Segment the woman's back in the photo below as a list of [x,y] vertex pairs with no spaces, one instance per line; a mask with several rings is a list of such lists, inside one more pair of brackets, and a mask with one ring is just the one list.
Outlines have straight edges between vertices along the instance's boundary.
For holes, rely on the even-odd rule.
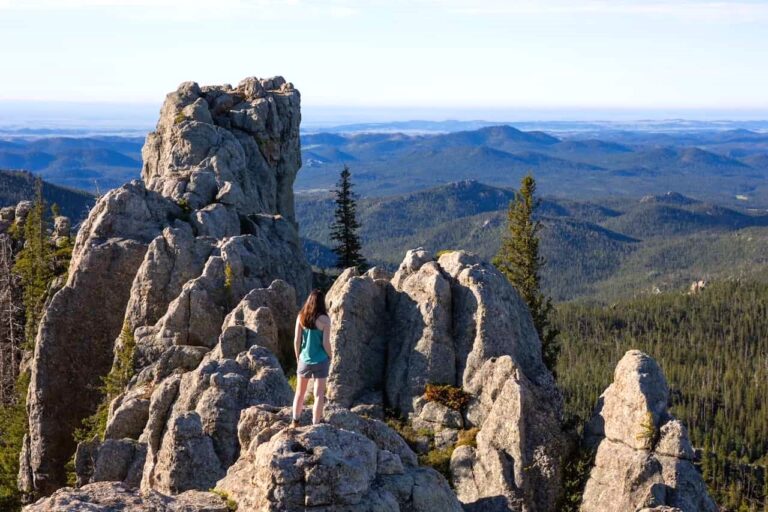
[[323,347],[323,330],[315,328],[307,328],[302,326],[302,337],[300,357],[301,361],[308,364],[315,364],[323,362],[328,359],[328,355]]

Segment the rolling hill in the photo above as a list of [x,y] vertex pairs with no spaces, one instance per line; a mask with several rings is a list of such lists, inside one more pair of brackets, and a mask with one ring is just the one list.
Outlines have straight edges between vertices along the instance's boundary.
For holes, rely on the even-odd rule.
[[138,177],[141,167],[141,147],[144,139],[120,137],[95,137],[91,138],[50,137],[46,138],[15,139],[11,141],[0,141],[0,168],[30,171],[55,184],[97,192],[103,192]]
[[303,136],[305,160],[309,163],[298,176],[296,186],[298,191],[314,191],[332,188],[342,164],[350,164],[360,195],[365,196],[391,196],[431,188],[453,181],[472,179],[502,187],[515,185],[525,173],[534,172],[541,187],[548,195],[588,201],[596,197],[636,197],[676,190],[684,194],[708,198],[725,205],[734,206],[746,200],[753,208],[768,208],[768,139],[768,135],[746,130],[694,133],[601,132],[598,139],[589,134],[578,134],[558,137],[539,131],[522,131],[511,126],[497,125],[468,131],[423,135],[408,135],[401,133],[314,133]]
[[[60,207],[62,214],[71,218],[75,224],[86,216],[89,208],[94,204],[95,198],[92,194],[82,191],[59,186],[43,181],[43,197],[48,204],[56,204]],[[22,200],[30,200],[34,198],[35,188],[35,177],[31,173],[25,172],[0,170],[0,207],[14,205]]]
[[[768,215],[757,215],[700,201],[674,192],[627,201],[585,202],[546,198],[538,209],[542,223],[542,252],[547,262],[542,283],[556,301],[584,298],[606,302],[624,296],[642,295],[688,286],[693,280],[751,275],[768,269]],[[423,191],[398,196],[361,198],[357,204],[365,255],[371,263],[395,269],[406,249],[422,246],[430,250],[466,249],[490,259],[497,251],[504,229],[506,208],[513,195],[513,190],[488,186],[474,181],[462,181]],[[309,258],[317,266],[333,265],[328,228],[333,220],[333,200],[326,194],[297,195],[297,217]]]

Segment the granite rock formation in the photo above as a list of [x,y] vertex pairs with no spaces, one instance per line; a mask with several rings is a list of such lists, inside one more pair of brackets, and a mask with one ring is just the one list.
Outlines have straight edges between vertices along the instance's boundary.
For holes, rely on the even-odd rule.
[[[335,353],[344,354],[334,360],[328,388],[331,402],[372,414],[391,408],[420,429],[434,432],[435,442],[447,447],[454,443],[460,430],[478,428],[477,446],[464,446],[454,450],[451,462],[452,482],[466,510],[553,510],[561,493],[561,460],[567,450],[560,424],[562,402],[553,378],[542,362],[540,345],[530,314],[513,287],[494,267],[461,250],[444,254],[437,260],[423,249],[410,250],[392,279],[375,268],[360,276],[353,268],[340,275],[327,297],[333,324],[332,341]],[[469,393],[469,406],[459,411],[424,398],[427,384],[448,384]]]
[[709,496],[703,481],[693,464],[694,454],[685,426],[668,413],[669,390],[664,376],[658,364],[646,354],[633,350],[626,353],[616,368],[613,382],[600,397],[595,413],[585,431],[585,442],[596,449],[595,462],[585,488],[581,510],[585,512],[637,510],[678,510],[682,512],[716,512],[718,508]]
[[[148,135],[143,151],[142,179],[113,190],[100,199],[78,232],[66,284],[50,300],[38,331],[28,401],[30,434],[22,462],[22,481],[34,494],[49,494],[66,482],[64,466],[76,450],[72,432],[94,411],[101,398],[98,385],[113,364],[113,349],[124,325],[128,327],[137,341],[137,370],[149,368],[161,373],[196,367],[203,352],[216,345],[225,316],[253,288],[266,288],[277,278],[291,286],[294,302],[308,292],[311,273],[302,253],[294,220],[292,184],[301,163],[299,146],[300,96],[290,83],[279,77],[270,79],[247,78],[237,86],[201,87],[192,82],[185,83],[165,99],[156,130]],[[133,398],[115,407],[115,413],[136,422],[146,414],[148,398]],[[111,435],[123,435],[139,427],[113,427]],[[66,230],[66,223],[57,221],[57,232]]]

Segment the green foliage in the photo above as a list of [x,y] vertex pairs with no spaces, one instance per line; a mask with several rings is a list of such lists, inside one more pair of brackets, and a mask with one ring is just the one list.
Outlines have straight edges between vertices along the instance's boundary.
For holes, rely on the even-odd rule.
[[238,511],[238,505],[236,501],[230,497],[230,495],[225,491],[217,488],[213,488],[208,491],[217,495],[223,499],[226,503],[227,509],[232,512]]
[[103,398],[93,415],[83,419],[81,427],[75,430],[74,436],[77,442],[89,441],[95,437],[103,439],[107,423],[110,403],[126,388],[134,374],[135,339],[130,324],[126,321],[123,326],[116,349],[113,365],[108,375],[103,378],[100,390],[103,394]]
[[351,267],[356,267],[361,271],[365,269],[367,265],[365,258],[361,254],[362,246],[358,232],[361,226],[357,218],[357,204],[355,196],[352,190],[351,175],[349,168],[345,165],[340,175],[336,190],[336,205],[334,217],[335,219],[331,229],[330,239],[337,243],[332,251],[338,256],[337,267],[344,269]]
[[701,471],[715,500],[733,509],[765,500],[765,467],[768,463],[768,368],[765,361],[768,353],[768,284],[744,281],[713,282],[698,294],[670,293],[619,302],[608,308],[575,303],[559,305],[552,321],[561,329],[562,350],[558,363],[558,383],[564,394],[566,415],[582,422],[589,418],[599,396],[612,380],[615,365],[628,349],[640,349],[654,357],[664,370],[670,387],[672,413],[687,425],[693,445],[702,452]]
[[181,111],[177,112],[174,118],[174,124],[178,125],[187,119],[186,115]]
[[462,411],[469,402],[471,395],[460,388],[448,384],[442,385],[427,383],[424,396],[427,401],[437,402],[451,409]]
[[17,480],[19,469],[19,457],[22,446],[23,438],[27,431],[26,396],[29,383],[29,373],[23,373],[19,378],[16,384],[17,401],[10,404],[0,405],[0,510],[18,510],[21,505],[21,495],[17,487]]
[[49,237],[50,222],[45,213],[45,203],[42,196],[42,182],[38,180],[36,187],[36,193],[33,205],[24,223],[24,247],[17,255],[14,271],[19,275],[23,292],[23,302],[26,316],[25,329],[26,340],[28,350],[33,347],[46,296],[46,292],[50,283],[55,276],[56,262],[54,252]]
[[640,430],[636,437],[638,441],[643,441],[646,448],[651,449],[655,444],[658,433],[653,413],[649,411],[647,411],[643,420],[640,426]]
[[547,367],[554,371],[559,350],[557,340],[558,330],[551,325],[550,317],[553,309],[551,300],[541,292],[540,275],[544,262],[539,252],[541,221],[534,219],[534,213],[540,202],[535,196],[536,184],[534,179],[529,173],[521,182],[520,190],[516,193],[514,201],[510,202],[507,217],[507,233],[503,238],[502,243],[493,263],[516,288],[530,309],[534,324],[542,344],[542,356]]
[[578,512],[581,504],[584,488],[589,477],[589,474],[594,464],[594,460],[595,452],[579,445],[573,449],[564,462],[563,471],[563,493],[558,511],[563,512]]
[[446,254],[451,254],[449,253],[455,252],[455,250],[449,249],[444,249],[436,252],[435,257],[437,259]]
[[439,449],[434,448],[419,456],[419,464],[431,467],[446,477],[450,482],[450,461],[454,448],[452,447],[447,447]]
[[224,275],[224,282],[223,284],[225,292],[227,296],[227,300],[231,308],[235,300],[234,294],[233,293],[234,275],[232,267],[229,261],[225,262]]
[[400,435],[413,450],[418,452],[425,441],[431,443],[435,434],[430,429],[414,429],[410,422],[401,419],[396,417],[388,417],[386,420],[386,424]]

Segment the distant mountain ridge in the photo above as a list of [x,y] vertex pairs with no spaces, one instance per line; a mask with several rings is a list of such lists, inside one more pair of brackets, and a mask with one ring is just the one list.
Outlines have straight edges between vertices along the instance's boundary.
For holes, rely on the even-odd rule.
[[431,188],[462,179],[472,179],[499,186],[514,186],[524,174],[531,172],[536,176],[541,189],[548,195],[587,200],[597,197],[655,195],[667,190],[677,190],[685,194],[710,198],[722,204],[735,205],[746,198],[754,208],[768,208],[768,134],[741,130],[695,133],[637,133],[608,132],[597,138],[574,135],[559,137],[539,131],[525,131],[507,125],[494,125],[472,130],[433,134],[373,133],[315,133],[303,135],[304,168],[297,178],[297,191],[329,189],[334,185],[341,165],[350,165],[359,193],[364,196],[389,196]]
[[[545,195],[584,200],[600,197],[637,197],[675,190],[687,195],[706,198],[724,205],[768,209],[768,134],[747,129],[717,130],[710,123],[707,130],[698,129],[699,125],[673,121],[666,123],[643,122],[641,131],[624,131],[606,128],[606,124],[578,124],[579,131],[567,131],[568,123],[523,123],[519,126],[496,123],[445,122],[441,132],[422,132],[406,130],[420,122],[404,122],[402,131],[334,132],[301,133],[303,166],[295,185],[298,192],[328,190],[335,185],[340,168],[345,164],[351,166],[358,193],[364,196],[389,196],[433,188],[450,182],[472,179],[498,186],[515,186],[523,175],[532,171]],[[139,175],[143,137],[93,137],[16,137],[0,141],[0,167],[29,170],[53,183],[102,193]],[[564,130],[549,133],[535,128],[549,126]]]
[[44,137],[25,139],[18,138],[8,141],[0,141],[0,168],[30,171],[56,184],[93,191],[104,192],[125,182],[138,177],[141,167],[141,148],[144,138],[106,137]]

